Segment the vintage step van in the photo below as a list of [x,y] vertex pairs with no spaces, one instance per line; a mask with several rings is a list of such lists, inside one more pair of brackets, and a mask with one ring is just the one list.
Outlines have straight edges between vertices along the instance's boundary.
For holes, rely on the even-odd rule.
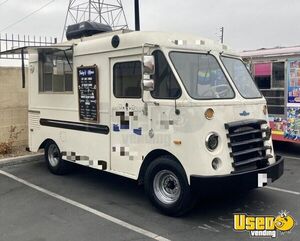
[[47,165],[53,174],[62,174],[66,172],[71,162],[134,179],[143,184],[151,202],[160,210],[168,215],[181,215],[190,208],[195,194],[205,195],[207,190],[218,192],[225,189],[234,190],[246,190],[266,185],[268,181],[274,181],[283,174],[283,159],[274,155],[268,118],[266,102],[254,83],[247,69],[239,57],[225,45],[216,43],[211,40],[187,34],[131,31],[113,31],[98,24],[91,24],[86,22],[73,26],[69,30],[68,41],[61,44],[50,46],[21,49],[22,54],[29,53],[29,75],[28,79],[29,97],[29,150],[34,151],[44,148]]

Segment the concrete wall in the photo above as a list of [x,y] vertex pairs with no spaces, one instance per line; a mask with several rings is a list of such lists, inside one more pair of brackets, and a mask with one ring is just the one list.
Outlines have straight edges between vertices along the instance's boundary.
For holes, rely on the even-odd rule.
[[[21,68],[15,67],[0,67],[0,143],[9,140],[10,128],[12,126],[16,126],[16,132],[21,131],[20,135],[14,145],[27,145],[28,141],[28,131],[27,124],[28,120],[27,116],[28,102],[28,94],[27,87],[23,89],[22,86],[22,81]],[[26,80],[27,83],[27,77]]]

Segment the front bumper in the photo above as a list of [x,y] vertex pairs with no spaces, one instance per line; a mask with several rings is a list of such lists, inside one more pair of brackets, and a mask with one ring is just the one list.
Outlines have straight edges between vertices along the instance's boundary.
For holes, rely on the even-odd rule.
[[200,194],[204,194],[217,193],[227,191],[240,191],[253,189],[258,187],[258,173],[267,174],[268,182],[269,184],[269,181],[273,182],[279,178],[283,174],[284,166],[284,162],[283,157],[276,156],[276,162],[273,164],[264,168],[254,170],[245,172],[231,174],[225,175],[211,176],[207,176],[191,175],[190,178],[191,188],[193,192]]

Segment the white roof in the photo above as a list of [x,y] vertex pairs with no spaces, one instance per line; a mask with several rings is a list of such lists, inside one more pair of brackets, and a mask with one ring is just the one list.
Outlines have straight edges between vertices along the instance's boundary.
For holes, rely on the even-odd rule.
[[136,31],[130,31],[116,31],[102,34],[98,34],[90,37],[86,37],[79,39],[72,40],[64,43],[73,43],[78,45],[77,50],[77,54],[86,54],[96,52],[115,50],[111,44],[111,40],[114,35],[118,35],[120,39],[120,44],[117,49],[122,49],[134,47],[139,47],[145,44],[153,44],[165,47],[183,49],[190,49],[202,51],[214,51],[223,52],[227,54],[238,55],[233,51],[226,45],[218,43],[210,39],[205,38],[197,36],[197,35],[181,33],[156,32]]
[[[182,49],[187,50],[208,52],[209,51],[237,56],[239,55],[225,44],[221,44],[213,40],[205,38],[192,34],[172,32],[155,32],[139,31],[119,30],[95,35],[78,39],[67,41],[49,46],[41,46],[25,47],[2,52],[0,54],[18,54],[22,51],[26,52],[30,49],[55,48],[69,48],[75,45],[75,55],[85,55],[100,52],[104,52],[122,49],[142,47],[145,44],[151,44],[172,49]],[[112,46],[111,42],[113,35],[118,35],[120,39],[120,44],[116,49]]]
[[300,46],[293,46],[291,47],[281,47],[269,48],[265,48],[254,50],[247,50],[240,53],[240,55],[244,58],[253,58],[268,57],[272,57],[289,56],[300,55]]

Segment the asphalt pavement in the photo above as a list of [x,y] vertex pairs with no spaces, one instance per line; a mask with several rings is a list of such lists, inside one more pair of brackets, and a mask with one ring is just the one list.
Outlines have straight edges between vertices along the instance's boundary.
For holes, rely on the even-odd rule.
[[[1,168],[0,177],[0,241],[65,241],[105,240],[109,241],[130,240],[167,240],[182,241],[253,240],[257,238],[251,238],[247,232],[234,232],[233,227],[233,213],[243,213],[259,215],[276,215],[282,210],[287,210],[300,223],[300,155],[297,150],[299,146],[275,143],[275,151],[285,156],[285,172],[283,176],[269,187],[276,189],[262,188],[245,193],[208,197],[200,201],[196,207],[189,215],[179,218],[173,218],[162,215],[150,204],[143,190],[135,181],[114,175],[83,167],[77,167],[70,175],[58,176],[49,173],[43,160]],[[297,225],[290,233],[279,234],[275,240],[285,240],[296,241],[300,240],[300,229]],[[257,240],[266,240],[259,237]]]

